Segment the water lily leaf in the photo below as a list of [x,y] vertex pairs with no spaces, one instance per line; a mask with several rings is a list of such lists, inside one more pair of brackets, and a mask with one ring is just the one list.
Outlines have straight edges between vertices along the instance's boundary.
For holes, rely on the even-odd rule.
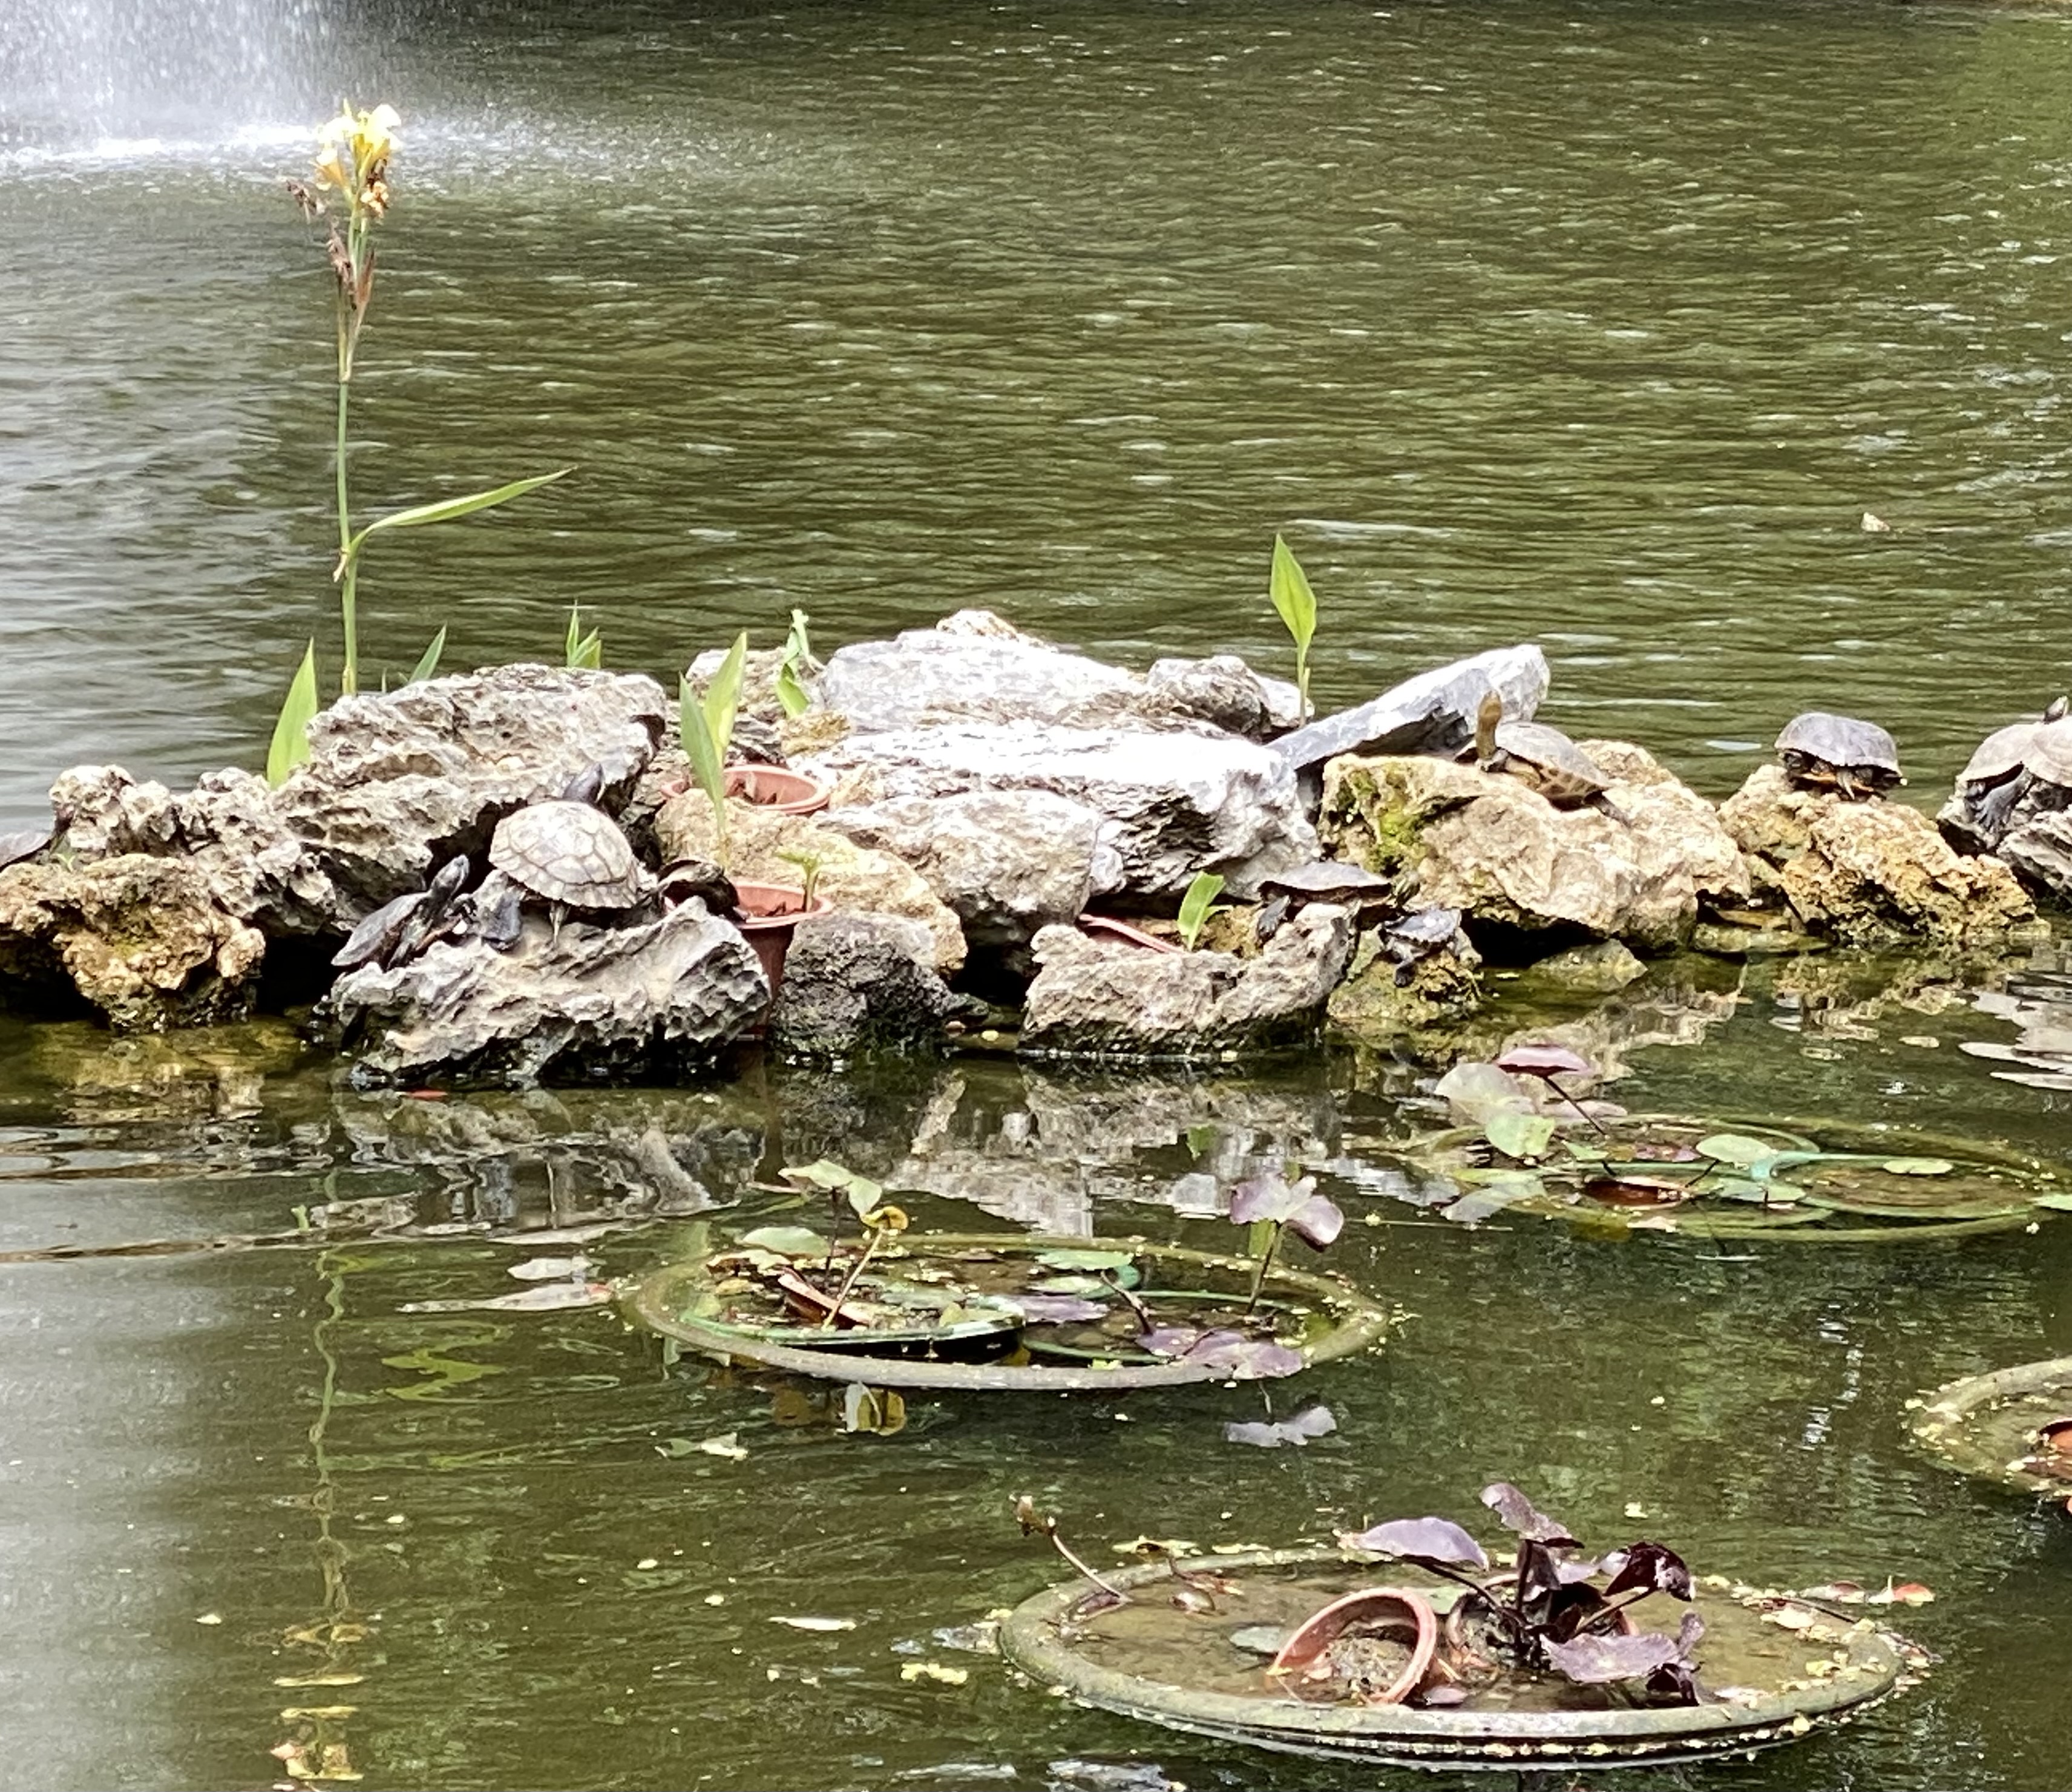
[[801,1631],[814,1633],[834,1633],[855,1630],[857,1621],[851,1618],[812,1615],[786,1616],[771,1616],[770,1621]]
[[1471,1062],[1455,1066],[1437,1083],[1435,1092],[1447,1101],[1457,1118],[1471,1125],[1485,1126],[1493,1115],[1504,1112],[1531,1112],[1535,1106],[1531,1095],[1521,1083],[1492,1063]]
[[1511,1483],[1498,1482],[1486,1486],[1479,1495],[1483,1504],[1493,1510],[1502,1523],[1524,1539],[1561,1547],[1572,1547],[1577,1541],[1560,1522],[1539,1510],[1521,1491]]
[[1073,1249],[1047,1250],[1037,1254],[1034,1261],[1047,1268],[1071,1271],[1116,1271],[1132,1268],[1135,1260],[1131,1252],[1121,1251]]
[[1615,1597],[1618,1593],[1643,1587],[1688,1602],[1692,1597],[1692,1580],[1689,1568],[1681,1557],[1663,1544],[1640,1540],[1606,1557],[1603,1565],[1613,1576],[1605,1591],[1606,1597]]
[[2072,1210],[2072,1191],[2053,1191],[2031,1198],[2033,1205],[2057,1210]]
[[1345,1223],[1344,1212],[1326,1197],[1314,1194],[1287,1221],[1288,1229],[1314,1249],[1323,1250],[1340,1235]]
[[1273,1378],[1296,1373],[1307,1365],[1301,1351],[1270,1340],[1252,1339],[1232,1330],[1205,1331],[1184,1327],[1160,1327],[1141,1335],[1137,1342],[1149,1353],[1181,1362],[1199,1364],[1232,1380]]
[[1038,1325],[1079,1323],[1099,1320],[1108,1316],[1112,1308],[1100,1302],[1061,1293],[1025,1293],[1008,1297],[1005,1303],[1019,1311],[1028,1323]]
[[516,1280],[535,1283],[580,1279],[591,1265],[589,1257],[579,1255],[570,1256],[541,1256],[506,1267],[506,1274]]
[[1494,1062],[1497,1068],[1506,1072],[1543,1079],[1561,1075],[1597,1075],[1597,1067],[1569,1048],[1552,1042],[1516,1046],[1499,1054]]
[[1315,1192],[1315,1178],[1306,1176],[1292,1182],[1279,1170],[1268,1170],[1240,1182],[1232,1190],[1228,1215],[1234,1224],[1246,1225],[1259,1222],[1287,1223],[1293,1219]]
[[1556,1122],[1550,1116],[1504,1111],[1492,1114],[1485,1124],[1485,1134],[1490,1145],[1507,1156],[1522,1161],[1536,1160],[1544,1154],[1556,1129]]
[[1946,1158],[1925,1157],[1901,1157],[1885,1160],[1881,1166],[1884,1170],[1893,1174],[1927,1177],[1947,1175],[1952,1173],[1956,1166]]
[[1461,1527],[1443,1518],[1428,1516],[1418,1519],[1388,1521],[1358,1533],[1339,1533],[1337,1540],[1342,1548],[1407,1560],[1486,1568],[1490,1560],[1478,1543]]
[[1457,1223],[1474,1224],[1497,1215],[1519,1201],[1548,1196],[1545,1183],[1539,1177],[1511,1172],[1494,1174],[1440,1210],[1441,1218]]
[[1335,1417],[1328,1408],[1318,1404],[1278,1423],[1259,1421],[1226,1424],[1223,1434],[1227,1441],[1264,1448],[1304,1447],[1314,1438],[1330,1434],[1337,1429]]
[[825,1258],[829,1247],[827,1240],[809,1228],[796,1226],[771,1226],[756,1228],[742,1235],[739,1242],[744,1246],[772,1252],[787,1258]]
[[1548,1640],[1542,1644],[1548,1660],[1570,1680],[1585,1684],[1608,1683],[1653,1674],[1680,1659],[1682,1653],[1678,1640],[1659,1633],[1608,1636],[1587,1632],[1564,1643]]
[[1730,1133],[1716,1133],[1700,1140],[1696,1149],[1701,1156],[1745,1169],[1774,1155],[1774,1147],[1766,1142],[1744,1136]]

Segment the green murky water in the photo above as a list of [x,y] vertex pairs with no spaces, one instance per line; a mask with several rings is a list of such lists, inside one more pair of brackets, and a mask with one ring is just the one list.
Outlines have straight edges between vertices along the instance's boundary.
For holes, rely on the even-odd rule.
[[[1500,1474],[1607,1540],[1630,1501],[1700,1566],[1790,1583],[1895,1572],[1938,1589],[1908,1627],[1948,1658],[1925,1687],[1849,1731],[1690,1786],[2058,1784],[2072,1530],[1911,1453],[1903,1403],[1949,1376],[2072,1348],[2072,1228],[1878,1248],[1585,1239],[1539,1220],[1462,1231],[1402,1202],[1387,1170],[1418,1071],[1346,1054],[1227,1079],[1071,1079],[989,1058],[690,1091],[408,1099],[351,1095],[269,1032],[115,1045],[83,1028],[0,1030],[0,1249],[278,1231],[315,1202],[407,1198],[429,1231],[407,1241],[0,1266],[0,1680],[10,1713],[6,1785],[265,1785],[279,1745],[340,1740],[372,1785],[1075,1787],[1135,1760],[1193,1786],[1323,1788],[1338,1771],[1214,1749],[1063,1707],[935,1638],[1050,1577],[1008,1508],[1032,1490],[1097,1555],[1140,1533],[1281,1544],[1401,1512],[1463,1511]],[[369,652],[402,668],[442,622],[462,663],[550,650],[571,598],[596,607],[610,663],[666,672],[695,647],[803,604],[836,641],[979,603],[1120,656],[1224,646],[1277,662],[1261,587],[1270,532],[1285,528],[1324,595],[1323,695],[1346,701],[1441,656],[1531,635],[1556,661],[1555,719],[1644,740],[1707,791],[1731,787],[1786,715],[1815,697],[1891,725],[1928,799],[1982,730],[2064,681],[2067,471],[2062,431],[2072,29],[2048,12],[1887,6],[1248,6],[516,7],[339,50],[415,126],[362,381],[366,496],[385,503],[575,461],[576,478],[496,520],[386,545],[362,593]],[[7,151],[0,175],[0,807],[27,819],[58,765],[106,757],[172,779],[257,751],[298,642],[327,616],[323,277],[277,185],[298,143],[268,131],[210,143]],[[1222,1423],[1261,1412],[1256,1387],[1021,1404],[919,1398],[897,1436],[849,1437],[796,1391],[664,1358],[610,1313],[405,1312],[516,1290],[517,1231],[615,1223],[584,1249],[611,1276],[700,1247],[702,1207],[778,1213],[749,1183],[824,1153],[911,1188],[921,1223],[1118,1228],[1219,1244],[1203,1178],[1291,1149],[1318,1160],[1355,1221],[1333,1260],[1416,1315],[1391,1348],[1281,1391],[1332,1405],[1340,1430],[1301,1453],[1224,1445]],[[2006,964],[1658,972],[1590,1022],[1630,1103],[1963,1130],[2066,1158],[2066,1100],[1956,1050],[2072,1012],[2067,966],[2044,949]],[[964,1686],[900,1678],[916,1658],[969,1667]]]

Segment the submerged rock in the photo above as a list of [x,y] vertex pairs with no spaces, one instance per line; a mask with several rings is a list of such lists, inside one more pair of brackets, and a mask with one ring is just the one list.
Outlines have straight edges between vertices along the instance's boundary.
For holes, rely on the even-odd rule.
[[933,937],[922,923],[883,916],[837,913],[804,920],[795,931],[784,964],[783,984],[772,1011],[770,1041],[787,1059],[824,1062],[869,1050],[914,1051],[939,1046],[944,1023],[962,1005],[932,968]]
[[132,852],[84,864],[21,864],[0,873],[0,977],[37,993],[73,989],[120,1030],[150,1031],[239,1019],[249,1011],[265,951],[263,936],[218,906],[209,881],[188,864]]
[[1364,929],[1357,939],[1346,979],[1330,997],[1327,1013],[1333,1027],[1364,1039],[1378,1039],[1420,1030],[1472,1011],[1481,1001],[1480,956],[1458,925],[1441,950],[1422,952],[1407,960],[1391,950],[1387,927]]
[[516,946],[500,952],[476,939],[438,943],[393,970],[366,965],[339,979],[320,1009],[344,1046],[358,1050],[362,1075],[405,1080],[438,1076],[516,1083],[599,1075],[668,1075],[700,1067],[756,1023],[770,1004],[770,988],[754,953],[738,931],[693,898],[649,921],[602,927],[569,920],[556,932],[545,918],[528,914]]
[[1608,795],[1619,817],[1589,808],[1560,809],[1516,779],[1441,758],[1392,757],[1335,759],[1326,768],[1319,834],[1336,854],[1397,878],[1405,901],[1462,908],[1474,920],[1527,932],[1579,931],[1660,949],[1683,943],[1696,922],[1701,903],[1745,899],[1749,885],[1738,850],[1710,807],[1638,747],[1618,742],[1589,742],[1585,747],[1612,781]]
[[1383,755],[1438,753],[1450,755],[1465,750],[1473,738],[1474,718],[1482,698],[1493,689],[1503,698],[1506,715],[1512,721],[1529,720],[1546,694],[1550,675],[1542,650],[1530,644],[1493,650],[1422,672],[1357,707],[1326,717],[1274,742],[1274,750],[1297,771],[1309,771],[1342,754]]
[[1131,1058],[1190,1058],[1263,1049],[1314,1037],[1331,993],[1343,975],[1353,947],[1350,919],[1342,909],[1318,903],[1303,909],[1280,929],[1256,958],[1244,960],[1215,951],[1170,953],[1100,940],[1069,927],[1046,927],[1034,942],[1039,971],[1028,990],[1021,1039],[1022,1050],[1040,1055]]
[[1178,734],[1020,723],[922,728],[854,735],[806,767],[837,782],[837,805],[869,805],[903,796],[940,799],[982,791],[1042,791],[1090,808],[1112,825],[1102,842],[1115,852],[1113,884],[1096,882],[1094,893],[1177,898],[1200,869],[1225,875],[1235,897],[1248,894],[1264,875],[1314,859],[1318,848],[1288,765],[1274,750],[1220,733]]
[[2035,919],[2033,905],[2008,867],[1992,857],[1965,857],[1954,851],[1926,816],[1902,804],[1881,800],[1852,802],[1832,791],[1794,789],[1779,767],[1760,767],[1721,808],[1721,819],[1751,860],[1760,892],[1782,898],[1803,927],[1848,944],[1880,944],[1916,939],[1954,942],[1997,934]]

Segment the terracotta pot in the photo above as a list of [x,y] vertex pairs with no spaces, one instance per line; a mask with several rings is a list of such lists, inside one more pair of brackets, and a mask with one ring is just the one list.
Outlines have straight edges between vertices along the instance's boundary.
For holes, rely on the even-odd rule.
[[1439,1623],[1433,1609],[1423,1594],[1405,1589],[1377,1588],[1358,1590],[1327,1605],[1305,1620],[1289,1638],[1272,1662],[1271,1671],[1297,1679],[1322,1657],[1330,1645],[1350,1628],[1410,1633],[1411,1658],[1396,1680],[1379,1694],[1369,1695],[1360,1702],[1370,1705],[1400,1705],[1417,1690],[1430,1671],[1439,1641]]
[[798,888],[737,880],[734,881],[740,918],[734,922],[755,952],[767,978],[774,997],[781,984],[784,962],[794,931],[802,920],[830,912],[832,905],[825,898],[816,896],[808,907],[803,891]]
[[1118,919],[1088,913],[1078,917],[1075,923],[1082,931],[1100,938],[1111,938],[1142,949],[1167,954],[1179,954],[1184,950],[1176,943],[1162,939]]
[[726,769],[724,794],[783,814],[810,814],[826,807],[832,795],[830,787],[803,774],[783,768],[757,764],[738,764]]

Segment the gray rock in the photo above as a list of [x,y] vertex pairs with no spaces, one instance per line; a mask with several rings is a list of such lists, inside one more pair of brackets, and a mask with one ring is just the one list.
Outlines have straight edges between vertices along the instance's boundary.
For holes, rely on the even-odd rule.
[[652,921],[603,927],[569,920],[554,935],[544,917],[528,916],[517,945],[502,953],[474,939],[439,943],[393,970],[367,965],[339,979],[320,1009],[346,1048],[359,1050],[360,1076],[399,1080],[436,1075],[517,1083],[599,1073],[665,1075],[699,1067],[754,1024],[769,1005],[770,989],[754,953],[738,931],[693,898]]
[[960,920],[969,945],[992,952],[1025,946],[1046,925],[1069,923],[1085,910],[1095,889],[1113,889],[1121,882],[1120,858],[1105,840],[1114,827],[1085,804],[1042,790],[976,790],[944,797],[894,797],[873,805],[835,808],[816,819],[861,845],[891,854],[912,865]]
[[1273,742],[1273,750],[1297,771],[1307,771],[1340,754],[1383,755],[1435,752],[1450,756],[1466,748],[1472,738],[1474,715],[1483,697],[1493,688],[1503,697],[1507,717],[1514,721],[1529,719],[1545,696],[1550,676],[1544,654],[1536,644],[1495,649],[1419,674],[1361,705],[1319,720]]
[[1302,810],[1292,771],[1276,750],[1222,734],[1190,734],[1108,729],[1092,730],[1024,722],[1008,725],[972,724],[854,735],[806,764],[806,768],[839,781],[837,803],[870,804],[898,797],[947,798],[979,791],[1045,791],[1093,810],[1113,826],[1104,841],[1116,854],[1112,882],[1104,881],[1105,861],[1096,863],[1093,893],[1178,897],[1199,869],[1215,871],[1227,878],[1233,898],[1248,896],[1263,876],[1317,857],[1316,836]]
[[1236,655],[1219,655],[1201,660],[1166,658],[1153,662],[1133,705],[1137,713],[1152,721],[1202,722],[1253,740],[1265,740],[1301,726],[1300,696],[1294,684],[1258,674]]
[[1529,975],[1535,985],[1580,994],[1611,994],[1620,991],[1646,975],[1645,964],[1619,940],[1606,939],[1561,951],[1533,964]]
[[1460,926],[1457,910],[1445,910],[1454,916],[1455,927],[1440,950],[1420,952],[1405,961],[1390,952],[1387,926],[1364,929],[1357,938],[1346,976],[1329,999],[1328,1017],[1333,1029],[1367,1043],[1390,1039],[1448,1021],[1473,1010],[1481,1001],[1480,956]]
[[933,968],[933,937],[921,923],[882,916],[837,914],[804,920],[796,930],[784,963],[783,981],[771,1018],[771,1042],[787,1059],[824,1062],[866,1050],[909,1051],[935,1048],[942,1042],[944,1024],[960,1005]]
[[1047,927],[1034,943],[1040,970],[1028,990],[1020,1049],[1034,1055],[1115,1058],[1195,1058],[1260,1050],[1314,1038],[1328,1001],[1346,971],[1353,945],[1350,919],[1342,908],[1316,903],[1304,909],[1276,932],[1257,958],[1247,960],[1222,952],[1165,953],[1096,940],[1071,927]]
[[131,851],[186,860],[206,878],[220,907],[273,937],[346,932],[376,907],[424,885],[438,865],[456,853],[481,854],[501,819],[521,806],[557,794],[577,773],[594,762],[605,767],[604,807],[613,809],[630,794],[669,724],[669,706],[660,686],[648,678],[521,664],[407,685],[392,693],[339,699],[310,724],[311,758],[276,790],[251,774],[234,770],[211,774],[183,795],[134,780],[119,767],[74,767],[53,785],[52,804],[72,854],[85,861]]
[[1129,672],[1027,636],[988,612],[961,612],[934,628],[906,631],[891,641],[867,641],[841,648],[828,657],[817,689],[821,704],[845,714],[858,734],[909,730],[959,721],[1081,725],[1113,721],[1125,713],[1138,691],[1138,680]]
[[2061,902],[2072,901],[2072,816],[2063,812],[2042,812],[2032,815],[2000,839],[1996,855],[2023,878],[2056,896]]

